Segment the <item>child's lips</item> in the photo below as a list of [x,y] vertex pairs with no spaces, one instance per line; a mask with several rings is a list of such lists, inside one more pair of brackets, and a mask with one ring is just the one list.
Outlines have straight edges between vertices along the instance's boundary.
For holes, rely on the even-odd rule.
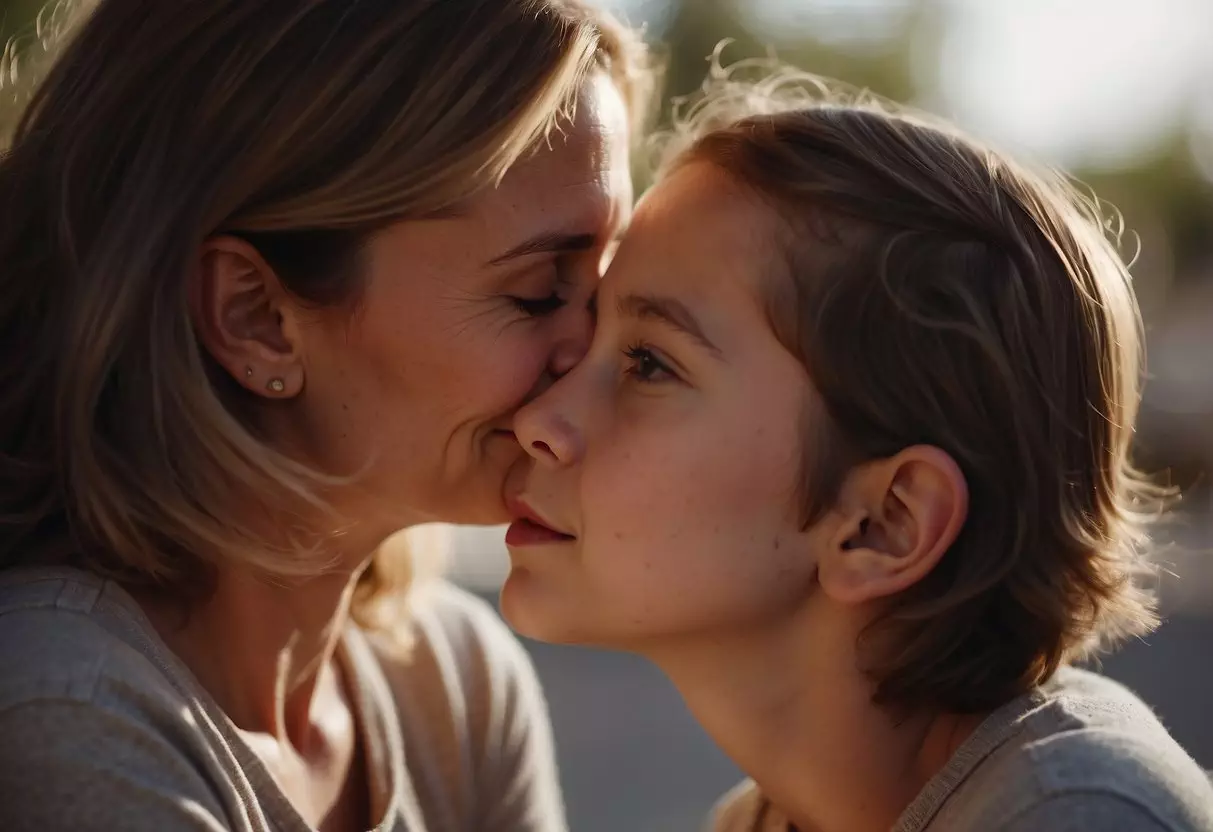
[[508,547],[523,547],[566,543],[575,540],[573,536],[562,533],[523,517],[511,523],[506,532],[505,542]]
[[533,509],[520,496],[506,497],[507,510],[514,519],[507,530],[505,540],[507,546],[519,547],[568,542],[576,539],[574,536],[561,531],[556,528]]

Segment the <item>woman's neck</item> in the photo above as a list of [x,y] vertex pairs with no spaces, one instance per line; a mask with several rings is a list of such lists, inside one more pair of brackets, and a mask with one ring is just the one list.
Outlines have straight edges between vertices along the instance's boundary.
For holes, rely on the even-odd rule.
[[273,583],[245,569],[224,567],[217,574],[213,594],[191,608],[183,620],[179,606],[146,596],[136,596],[167,645],[179,656],[236,726],[246,732],[268,734],[302,751],[311,740],[312,704],[318,695],[317,685],[337,678],[330,665],[348,619],[352,593],[361,569],[338,571],[292,585]]
[[711,637],[691,646],[685,642],[646,652],[667,673],[704,729],[758,785],[765,797],[790,818],[800,832],[860,832],[889,830],[930,778],[942,768],[966,736],[979,725],[979,718],[892,714],[872,703],[873,684],[858,671],[854,647],[857,629],[842,622],[829,623],[806,616],[736,638]]

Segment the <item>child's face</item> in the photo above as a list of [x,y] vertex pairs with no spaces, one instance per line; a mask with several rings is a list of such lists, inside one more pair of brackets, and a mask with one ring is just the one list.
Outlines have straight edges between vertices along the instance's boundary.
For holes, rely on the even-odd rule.
[[678,170],[646,197],[599,290],[597,331],[585,361],[516,417],[517,436],[533,459],[513,472],[507,485],[507,500],[515,517],[533,516],[551,529],[521,519],[507,534],[513,568],[501,595],[504,614],[523,634],[546,640],[638,648],[690,637],[722,637],[776,622],[798,610],[814,580],[814,529],[800,529],[796,491],[811,387],[801,364],[776,339],[765,316],[760,285],[772,263],[769,218],[724,173],[704,163]]

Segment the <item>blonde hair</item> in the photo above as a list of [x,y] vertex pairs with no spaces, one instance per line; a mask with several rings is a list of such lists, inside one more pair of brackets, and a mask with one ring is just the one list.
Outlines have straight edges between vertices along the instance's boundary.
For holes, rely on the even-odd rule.
[[1144,549],[1146,525],[1170,493],[1150,484],[1129,461],[1143,365],[1139,315],[1129,274],[1115,247],[1119,227],[1061,173],[1032,170],[936,119],[795,70],[748,61],[728,71],[717,66],[701,97],[686,101],[664,145],[666,171],[697,162],[714,164],[738,181],[771,216],[773,262],[767,309],[775,334],[804,363],[817,395],[807,421],[801,496],[806,528],[830,508],[849,469],[920,443],[943,448],[960,464],[971,493],[969,516],[957,541],[929,576],[890,602],[863,636],[861,656],[882,704],[984,711],[1047,679],[1061,665],[1152,629],[1157,622]]
[[[358,249],[365,236],[392,222],[439,213],[492,183],[571,111],[581,79],[594,70],[610,72],[637,116],[646,113],[650,88],[644,48],[631,32],[579,0],[406,0],[168,3],[152,0],[103,0],[61,7],[48,61],[32,57],[25,80],[5,90],[21,107],[8,149],[0,159],[0,351],[11,358],[0,371],[0,567],[26,562],[69,561],[129,583],[152,584],[186,594],[203,590],[216,562],[235,557],[277,578],[311,577],[329,565],[316,557],[324,544],[290,527],[302,512],[328,511],[324,492],[339,481],[275,451],[241,414],[242,394],[197,343],[187,309],[185,281],[204,238],[223,232],[253,241],[291,292],[308,301],[332,305],[356,300],[359,288]],[[367,572],[357,598],[360,616],[407,578],[378,566]],[[273,516],[287,540],[269,540],[244,518]],[[22,68],[10,51],[4,69]]]

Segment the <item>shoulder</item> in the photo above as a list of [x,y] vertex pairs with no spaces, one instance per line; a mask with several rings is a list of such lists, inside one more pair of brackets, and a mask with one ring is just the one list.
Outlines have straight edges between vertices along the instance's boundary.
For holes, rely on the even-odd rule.
[[533,666],[525,650],[488,602],[442,580],[427,580],[410,587],[408,601],[408,622],[413,640],[406,652],[396,648],[392,639],[381,633],[370,634],[370,641],[405,723],[423,721],[431,725],[447,725],[447,738],[455,743],[457,734],[477,741],[500,728],[500,721],[514,714],[518,708],[545,711],[542,696]]
[[18,582],[9,574],[0,585],[0,737],[0,799],[4,819],[25,828],[70,828],[84,830],[118,828],[135,816],[141,819],[133,828],[213,829],[226,814],[206,770],[208,755],[196,740],[197,726],[191,718],[188,701],[137,646],[136,627],[128,634],[107,609],[105,582],[63,574]]
[[[1124,687],[1094,674],[1072,670],[1063,672],[1046,690],[1047,700],[1024,720],[1016,737],[995,751],[975,773],[969,795],[980,795],[990,817],[1017,817],[1037,822],[1040,830],[1065,829],[1069,817],[1085,818],[1087,813],[1119,814],[1122,825],[1139,815],[1144,820],[1137,826],[1125,825],[1123,829],[1213,829],[1213,788],[1207,775],[1170,735],[1145,704]],[[1063,826],[1054,826],[1042,821],[1054,818]],[[1081,824],[1072,828],[1105,828]]]
[[785,832],[789,824],[766,799],[754,781],[747,779],[722,796],[713,809],[706,832]]
[[412,645],[405,651],[398,650],[384,634],[371,634],[370,641],[393,686],[403,685],[411,689],[439,687],[444,695],[465,701],[484,702],[520,685],[527,686],[534,673],[530,660],[520,643],[488,602],[443,580],[432,579],[417,583],[408,590],[408,624],[412,638]]
[[17,707],[28,707],[40,701],[72,702],[129,711],[169,698],[175,708],[184,699],[141,647],[142,630],[135,621],[124,621],[107,582],[65,569],[35,573],[22,580],[8,574],[0,585],[0,711]]
[[485,750],[516,715],[545,709],[538,681],[526,651],[488,602],[443,580],[429,579],[412,584],[407,595],[407,624],[412,642],[402,650],[387,633],[371,633],[367,636],[394,698],[407,738],[432,750],[437,755],[458,755],[461,767],[466,767],[477,750]]
[[489,602],[443,580],[425,580],[412,588],[410,595],[410,611],[413,617],[419,639],[430,644],[441,642],[460,658],[467,661],[491,661],[497,657],[493,653],[502,649],[511,652],[521,651],[521,645]]
[[751,832],[756,826],[764,800],[755,783],[747,778],[722,796],[712,809],[709,828],[713,832]]
[[1135,812],[1169,830],[1213,829],[1213,785],[1197,764],[1161,727],[1146,729],[1131,723],[1127,725],[1102,724],[1087,726],[1029,743],[1020,750],[1021,760],[1008,766],[1008,774],[1019,768],[1031,773],[1032,787],[1023,802],[1026,815],[1066,814],[1097,810],[1113,814],[1119,809],[1124,820]]
[[1172,794],[1202,795],[1213,805],[1213,791],[1206,774],[1170,734],[1146,704],[1124,686],[1096,674],[1069,669],[1059,675],[1053,707],[1057,715],[1023,744],[1020,752],[1036,773],[1036,780],[1046,792],[1070,792],[1078,790],[1105,791],[1128,799],[1146,801]]
[[406,746],[422,751],[406,755],[422,806],[430,817],[450,819],[443,826],[519,830],[565,829],[546,703],[529,656],[489,603],[443,581],[430,580],[410,587],[408,611],[414,638],[410,650],[402,654],[383,633],[368,636],[396,705]]
[[1154,807],[1110,793],[1098,792],[1092,793],[1072,792],[1060,794],[1038,801],[1016,813],[1002,819],[999,826],[982,828],[995,828],[1000,832],[1086,832],[1091,829],[1103,832],[1205,832],[1213,829],[1210,819],[1193,814],[1183,817],[1159,811]]

